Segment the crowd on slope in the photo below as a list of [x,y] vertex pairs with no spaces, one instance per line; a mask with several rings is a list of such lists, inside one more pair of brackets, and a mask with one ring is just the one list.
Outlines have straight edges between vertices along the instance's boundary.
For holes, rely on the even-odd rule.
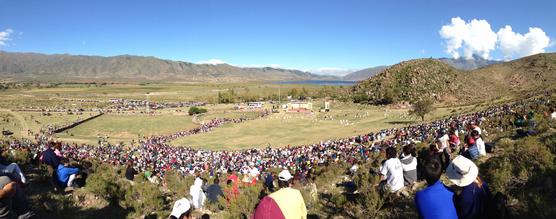
[[[526,134],[533,130],[535,122],[531,112],[526,112],[528,102],[523,102],[492,108],[479,112],[408,127],[385,129],[379,132],[347,138],[324,141],[317,144],[280,148],[251,149],[236,151],[221,151],[199,150],[186,147],[174,147],[165,143],[173,137],[153,137],[141,141],[139,146],[131,148],[115,145],[100,147],[88,145],[52,144],[35,144],[27,140],[9,142],[9,149],[25,149],[37,154],[38,158],[51,167],[58,184],[64,187],[72,187],[81,170],[68,166],[67,159],[83,160],[92,159],[116,165],[129,164],[128,169],[154,173],[151,177],[162,177],[165,171],[174,169],[183,174],[209,173],[215,175],[226,172],[230,173],[241,172],[244,183],[256,183],[260,178],[261,172],[266,173],[271,167],[288,171],[280,175],[278,180],[287,181],[294,178],[302,179],[310,177],[313,166],[346,161],[356,165],[357,161],[368,159],[370,154],[377,151],[386,151],[387,158],[382,164],[379,172],[383,177],[385,191],[399,193],[407,186],[415,182],[417,172],[422,173],[432,189],[438,182],[434,175],[437,167],[446,172],[448,177],[456,185],[461,187],[469,197],[456,197],[454,204],[458,215],[482,211],[483,205],[478,205],[468,209],[478,199],[488,197],[488,187],[477,175],[477,170],[470,162],[485,153],[486,147],[480,138],[483,131],[478,125],[489,119],[490,128],[509,129],[518,123],[512,119],[507,119],[507,115],[515,115],[515,119],[526,114],[523,126]],[[189,193],[198,195],[192,198],[191,204],[195,207],[201,207],[204,201],[203,182],[196,180]],[[415,161],[415,152],[412,143],[434,138],[426,154],[418,157],[424,161]],[[20,183],[26,183],[22,172],[9,163],[3,170],[11,176],[10,180]],[[267,201],[269,206],[273,206],[282,199],[280,195],[271,195]],[[450,151],[458,149],[461,155],[452,160]],[[432,200],[417,198],[426,195],[418,195],[415,200],[429,204]],[[421,215],[426,215],[429,208],[418,209]],[[283,192],[288,197],[297,196],[295,192]],[[396,149],[403,146],[403,153],[399,157]],[[18,189],[3,188],[13,192],[12,198]],[[288,191],[286,184],[278,191]],[[466,136],[462,142],[459,137],[460,133]],[[542,104],[544,100],[537,100],[533,104]],[[477,188],[483,191],[480,196],[476,192]],[[237,181],[229,178],[227,183]],[[420,164],[421,171],[416,171]],[[11,183],[6,180],[5,186]],[[290,169],[295,175],[289,174]],[[553,109],[551,116],[555,115]]]
[[[437,137],[440,132],[443,136],[439,150],[446,151],[452,148],[447,146],[460,144],[456,142],[450,142],[450,134],[457,136],[466,133],[470,133],[469,127],[477,126],[488,118],[495,121],[496,129],[508,129],[512,124],[511,120],[504,121],[507,115],[511,115],[515,113],[512,109],[524,108],[523,103],[493,107],[483,111],[401,128],[392,128],[357,136],[347,138],[326,140],[319,143],[299,146],[291,146],[279,148],[257,148],[233,151],[216,151],[173,146],[168,144],[169,141],[178,137],[209,131],[227,122],[241,122],[243,119],[217,119],[206,123],[198,128],[165,136],[155,136],[139,140],[138,145],[134,147],[129,147],[110,144],[102,147],[84,144],[83,145],[63,143],[60,150],[64,157],[76,160],[96,159],[111,164],[123,165],[132,162],[134,167],[139,171],[150,171],[161,177],[166,170],[174,169],[183,174],[192,174],[196,172],[207,172],[213,174],[231,169],[237,171],[245,171],[251,162],[261,171],[271,168],[290,168],[295,175],[305,173],[314,166],[337,161],[346,161],[353,163],[360,159],[366,159],[370,153],[383,150],[386,148],[407,145],[413,142],[418,142]],[[13,141],[9,144],[11,148],[28,148],[33,153],[38,154],[48,148],[47,138],[43,136],[37,136],[37,141],[43,143],[36,144],[26,141]],[[473,148],[470,155],[477,156]],[[449,138],[446,144],[445,138]]]

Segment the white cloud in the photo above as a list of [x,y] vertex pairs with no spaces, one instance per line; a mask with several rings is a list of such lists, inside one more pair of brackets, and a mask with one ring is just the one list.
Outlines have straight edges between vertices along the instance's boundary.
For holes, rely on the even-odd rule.
[[465,21],[459,17],[451,18],[451,23],[442,27],[439,33],[445,41],[446,51],[448,53],[454,58],[458,58],[462,55],[459,53],[463,52],[463,57],[469,59],[473,58],[473,55],[479,55],[484,58],[488,59],[491,51],[495,50],[497,39],[497,35],[491,28],[490,24],[485,20],[480,20],[474,19],[468,22]]
[[228,63],[222,60],[218,59],[211,59],[204,61],[200,61],[195,64],[206,64],[215,65],[224,64],[228,64]]
[[514,55],[518,57],[526,56],[541,53],[545,51],[544,49],[550,46],[550,39],[542,29],[535,27],[530,27],[528,33],[522,34],[513,32],[512,27],[507,25],[500,29],[497,34],[498,35],[499,47],[506,60],[511,59]]
[[489,23],[485,20],[480,20],[474,19],[467,22],[459,17],[453,17],[450,24],[442,26],[439,33],[444,42],[446,52],[454,58],[462,57],[469,59],[473,58],[473,55],[478,55],[485,59],[489,59],[490,53],[498,48],[506,60],[516,57],[517,58],[544,52],[546,48],[551,46],[551,40],[542,29],[537,27],[530,27],[528,33],[522,34],[513,32],[512,27],[508,25],[502,28],[496,33],[492,29]]
[[13,33],[13,30],[8,28],[9,29],[3,30],[5,31],[0,32],[0,46],[5,46],[7,41],[11,41],[10,35]]

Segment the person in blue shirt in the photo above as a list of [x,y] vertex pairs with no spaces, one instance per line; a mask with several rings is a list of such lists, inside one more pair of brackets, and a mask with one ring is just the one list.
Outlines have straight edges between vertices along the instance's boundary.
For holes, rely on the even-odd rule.
[[478,176],[478,167],[470,160],[460,155],[453,160],[446,170],[446,175],[451,182],[455,184],[457,189],[462,191],[454,198],[454,202],[457,212],[459,219],[470,219],[493,218],[496,216],[494,211],[495,207],[493,204],[494,202],[490,191],[486,182]]
[[59,183],[60,184],[65,187],[71,187],[75,178],[80,171],[79,168],[73,167],[69,167],[68,164],[68,160],[64,158],[63,158],[57,168],[57,179]]
[[442,163],[437,159],[432,158],[425,161],[423,170],[424,172],[424,177],[427,182],[428,186],[415,194],[415,202],[420,218],[427,219],[457,219],[458,217],[453,201],[454,193],[439,180],[442,173]]

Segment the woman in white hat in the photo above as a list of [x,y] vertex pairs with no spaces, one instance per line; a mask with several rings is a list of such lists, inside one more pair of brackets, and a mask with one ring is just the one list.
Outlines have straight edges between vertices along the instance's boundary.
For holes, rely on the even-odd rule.
[[446,170],[446,174],[450,181],[455,184],[457,192],[454,201],[458,216],[461,219],[474,218],[492,218],[494,209],[492,196],[487,184],[487,183],[478,176],[478,168],[472,161],[460,155],[455,158],[449,165]]

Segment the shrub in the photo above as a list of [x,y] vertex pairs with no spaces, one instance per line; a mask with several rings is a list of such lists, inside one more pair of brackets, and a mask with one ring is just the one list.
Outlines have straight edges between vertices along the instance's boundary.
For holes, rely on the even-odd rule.
[[139,179],[137,183],[126,190],[124,206],[133,208],[136,214],[143,215],[149,215],[155,212],[159,212],[165,209],[166,207],[164,196],[160,189],[157,185],[151,183],[139,177]]
[[189,193],[189,189],[193,184],[195,177],[185,177],[181,174],[174,170],[169,170],[171,171],[167,171],[163,179],[167,189],[171,192],[175,198],[176,196],[178,200],[179,198],[180,197],[184,197]]
[[498,156],[490,158],[481,168],[488,177],[487,181],[491,184],[491,186],[495,191],[508,192],[519,188],[527,183],[532,177],[544,175],[548,169],[552,169],[555,156],[550,151],[548,147],[540,142],[537,137],[529,137],[513,142],[506,139],[500,141],[499,146],[504,151]]
[[232,200],[228,203],[224,198],[220,198],[219,202],[221,206],[226,206],[223,214],[224,218],[250,218],[254,212],[255,208],[259,201],[260,195],[262,190],[262,186],[259,182],[254,186],[240,187],[240,193],[238,197]]
[[3,156],[10,162],[16,163],[21,166],[22,165],[28,164],[30,161],[30,155],[29,151],[25,150],[10,150],[3,153]]
[[208,112],[207,111],[207,109],[194,106],[192,107],[190,107],[188,113],[190,115],[194,115],[204,113]]
[[123,188],[120,178],[116,173],[112,166],[104,164],[97,166],[94,170],[94,172],[87,177],[85,189],[90,192],[111,202],[112,203],[116,203],[124,198],[125,190],[121,188]]
[[354,182],[356,185],[359,193],[355,198],[355,203],[350,203],[346,208],[348,214],[353,217],[358,218],[376,218],[380,216],[384,203],[384,198],[380,194],[375,186],[380,182],[380,178],[376,175],[372,175],[369,170],[374,167],[368,164],[360,168],[357,174],[354,178]]

